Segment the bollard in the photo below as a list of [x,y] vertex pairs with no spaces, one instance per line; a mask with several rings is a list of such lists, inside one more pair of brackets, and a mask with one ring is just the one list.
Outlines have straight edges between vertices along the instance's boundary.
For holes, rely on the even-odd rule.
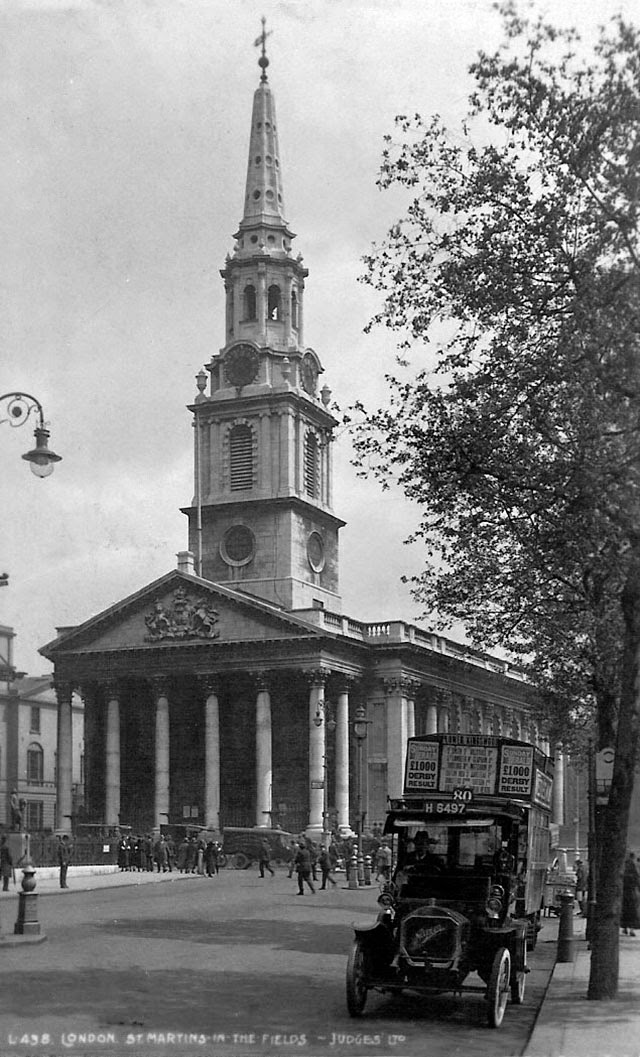
[[29,858],[22,868],[23,872],[23,878],[21,884],[22,890],[19,894],[18,916],[14,928],[14,933],[20,935],[39,935],[41,930],[38,919],[37,904],[37,894],[34,890],[36,886],[35,875],[35,870]]
[[364,886],[364,857],[360,851],[357,857],[357,881],[359,886]]
[[557,953],[556,962],[561,963],[569,963],[574,961],[574,948],[575,944],[573,932],[573,915],[574,899],[573,894],[564,891],[560,896],[560,904],[559,927],[557,945]]
[[371,885],[371,881],[372,859],[370,855],[366,855],[364,858],[364,885]]
[[357,889],[358,885],[357,868],[357,857],[355,851],[350,859],[349,859],[347,868],[348,870],[348,885],[349,889]]

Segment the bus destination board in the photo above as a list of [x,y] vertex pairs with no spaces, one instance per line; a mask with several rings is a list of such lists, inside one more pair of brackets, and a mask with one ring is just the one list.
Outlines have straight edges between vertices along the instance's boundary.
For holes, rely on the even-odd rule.
[[502,744],[498,793],[511,796],[530,796],[532,788],[534,753],[533,746],[517,746]]
[[437,789],[438,763],[438,753],[439,747],[437,743],[415,741],[409,740],[407,750],[407,758],[405,782],[405,792],[419,792]]
[[497,747],[484,745],[444,744],[442,750],[439,790],[451,792],[455,789],[462,788],[472,789],[475,794],[492,794],[495,790],[498,753]]
[[404,792],[409,795],[430,792],[454,794],[461,789],[469,791],[469,795],[493,795],[531,799],[535,786],[537,799],[542,805],[549,795],[550,782],[544,782],[544,775],[538,776],[535,764],[535,751],[532,745],[513,742],[492,735],[470,734],[444,734],[432,736],[420,736],[408,739]]

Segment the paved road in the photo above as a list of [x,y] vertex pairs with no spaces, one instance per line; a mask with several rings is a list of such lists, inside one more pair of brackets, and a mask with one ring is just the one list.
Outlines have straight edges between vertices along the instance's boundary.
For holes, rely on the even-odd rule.
[[[299,898],[285,872],[261,881],[254,872],[223,871],[217,879],[194,877],[140,886],[40,894],[39,917],[48,941],[35,946],[2,949],[0,960],[0,1052],[1,1056],[68,1053],[110,1056],[126,1053],[142,1057],[201,1054],[211,1057],[259,1057],[288,1054],[317,1057],[391,1054],[406,1057],[513,1057],[524,1050],[551,971],[555,947],[553,926],[542,932],[527,981],[527,1000],[522,1007],[508,1007],[503,1027],[495,1032],[485,1027],[483,998],[443,996],[426,1003],[415,998],[370,995],[364,1017],[354,1022],[346,1013],[344,991],[345,966],[355,920],[373,920],[377,890],[350,891],[342,887]],[[11,903],[7,900],[0,904],[5,932]]]

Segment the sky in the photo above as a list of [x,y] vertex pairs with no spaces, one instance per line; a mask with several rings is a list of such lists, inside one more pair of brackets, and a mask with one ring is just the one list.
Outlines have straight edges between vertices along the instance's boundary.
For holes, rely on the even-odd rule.
[[[319,354],[334,399],[344,406],[358,398],[372,406],[386,400],[385,373],[394,367],[393,335],[363,329],[379,306],[378,295],[360,282],[363,256],[402,212],[403,199],[375,188],[384,139],[398,113],[440,114],[452,128],[463,118],[472,84],[468,69],[479,49],[493,51],[502,39],[500,20],[490,0],[0,0],[0,394],[20,390],[38,398],[51,429],[50,445],[63,459],[49,478],[36,479],[20,456],[33,446],[32,426],[0,422],[0,572],[9,572],[9,585],[0,589],[0,622],[16,630],[14,664],[33,676],[51,670],[37,649],[55,637],[57,627],[79,624],[176,567],[176,553],[187,548],[186,507],[194,494],[190,404],[196,395],[195,376],[224,343],[224,291],[219,273],[242,215],[253,93],[260,77],[254,41],[267,18],[269,78],[277,109],[286,214],[309,272],[305,292],[305,343]],[[403,497],[355,474],[348,431],[339,431],[334,446],[334,512],[348,523],[341,533],[341,591],[344,612],[355,619],[420,621],[421,612],[401,578],[421,570],[421,548],[404,544],[419,516]],[[589,33],[619,11],[633,19],[635,3],[628,0],[534,0],[533,9]]]

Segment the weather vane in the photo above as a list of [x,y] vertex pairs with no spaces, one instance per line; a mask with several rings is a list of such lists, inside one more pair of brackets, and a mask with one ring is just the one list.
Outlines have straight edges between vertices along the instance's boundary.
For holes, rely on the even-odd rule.
[[261,46],[262,51],[258,63],[262,70],[261,81],[267,81],[266,69],[269,65],[269,61],[266,56],[266,40],[269,35],[271,35],[272,31],[266,32],[266,18],[263,16],[261,20],[262,24],[262,31],[259,37],[254,42],[254,46]]

